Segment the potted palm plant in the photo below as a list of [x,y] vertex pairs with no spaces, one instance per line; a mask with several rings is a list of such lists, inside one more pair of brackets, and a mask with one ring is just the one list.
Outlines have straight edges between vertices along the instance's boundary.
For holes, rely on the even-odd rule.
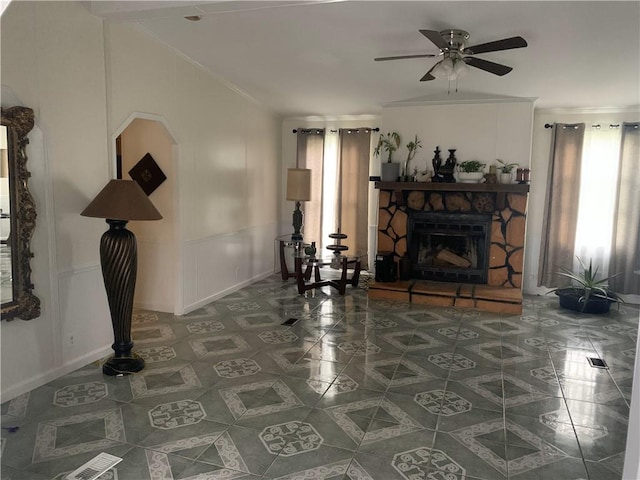
[[571,280],[571,286],[554,288],[549,293],[555,293],[559,298],[559,303],[561,307],[580,312],[587,313],[605,313],[609,312],[611,303],[624,303],[624,300],[608,286],[608,281],[616,275],[605,278],[598,279],[598,267],[593,268],[591,259],[588,266],[577,256],[581,269],[576,272],[566,270],[556,273]]
[[477,183],[481,181],[484,177],[484,172],[485,164],[479,161],[475,160],[470,160],[468,161],[463,161],[457,165],[458,176],[458,180],[462,183]]
[[389,132],[386,134],[381,134],[377,145],[374,150],[374,154],[376,157],[380,156],[382,150],[386,151],[388,154],[387,162],[381,164],[381,180],[386,182],[397,181],[399,174],[399,163],[392,162],[393,153],[397,150],[401,142],[400,135],[396,132]]

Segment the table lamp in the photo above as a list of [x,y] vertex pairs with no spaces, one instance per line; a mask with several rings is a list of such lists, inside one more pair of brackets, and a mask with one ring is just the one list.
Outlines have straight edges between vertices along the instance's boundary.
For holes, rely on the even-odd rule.
[[290,201],[295,201],[295,208],[293,214],[293,222],[294,232],[291,237],[292,241],[302,241],[303,237],[301,231],[303,223],[303,213],[300,209],[301,201],[309,201],[311,198],[311,169],[289,168],[287,172],[287,188],[286,199]]
[[82,212],[82,216],[105,218],[110,228],[102,235],[100,245],[100,258],[104,282],[111,315],[114,337],[113,349],[115,354],[103,364],[103,373],[112,376],[127,375],[144,369],[144,360],[132,352],[131,325],[137,266],[137,249],[135,235],[125,227],[129,220],[160,220],[162,216],[136,181],[130,180],[111,180]]

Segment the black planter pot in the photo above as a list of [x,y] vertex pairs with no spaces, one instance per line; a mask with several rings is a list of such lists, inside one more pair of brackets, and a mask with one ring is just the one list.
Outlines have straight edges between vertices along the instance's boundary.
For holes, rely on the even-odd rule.
[[583,291],[576,289],[571,290],[555,292],[559,299],[559,303],[561,307],[578,312],[600,314],[609,313],[611,301],[601,298],[594,297],[590,298],[586,305],[582,302],[580,300],[584,293]]

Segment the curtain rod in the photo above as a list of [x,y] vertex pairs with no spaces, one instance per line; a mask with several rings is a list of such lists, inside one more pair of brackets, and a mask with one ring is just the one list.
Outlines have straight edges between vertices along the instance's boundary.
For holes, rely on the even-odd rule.
[[[294,129],[293,128],[292,133],[298,133],[299,130],[302,133],[312,133],[315,131],[316,135],[323,131],[325,130],[323,129]],[[364,130],[370,130],[375,132],[379,132],[381,130],[377,127],[371,128],[365,128],[363,127]],[[354,130],[358,131],[361,129],[357,128],[349,129],[348,128],[344,130]],[[336,133],[339,131],[337,130],[330,130],[331,133]]]
[[[544,127],[545,129],[549,129],[554,127],[554,124],[545,123]],[[621,124],[609,124],[609,128],[619,128]],[[601,128],[601,124],[594,124],[590,126],[595,129],[599,129]],[[578,126],[574,124],[569,124],[565,126],[562,128],[567,128],[567,126],[569,127],[578,128]]]

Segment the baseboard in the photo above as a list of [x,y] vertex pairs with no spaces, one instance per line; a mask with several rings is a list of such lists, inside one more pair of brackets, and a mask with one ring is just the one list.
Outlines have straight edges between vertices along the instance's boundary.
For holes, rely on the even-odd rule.
[[249,279],[231,286],[226,289],[184,307],[184,313],[185,315],[223,297],[235,292],[251,284],[269,277],[274,273],[270,271],[255,276]]
[[150,303],[139,303],[135,302],[133,307],[136,309],[147,310],[166,313],[174,314],[174,307],[169,305],[156,304]]
[[3,403],[46,384],[60,377],[68,374],[91,363],[101,359],[113,353],[112,347],[108,346],[88,353],[68,363],[43,373],[34,377],[29,378],[18,384],[12,386],[1,393],[1,398]]

